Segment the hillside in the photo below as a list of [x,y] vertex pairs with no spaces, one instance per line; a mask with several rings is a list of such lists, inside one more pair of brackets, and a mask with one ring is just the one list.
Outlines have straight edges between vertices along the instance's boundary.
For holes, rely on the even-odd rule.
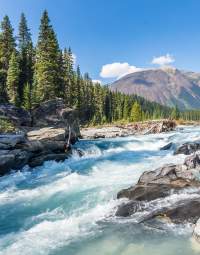
[[133,73],[129,74],[114,82],[110,87],[112,91],[118,91],[127,94],[135,94],[143,97],[151,101],[154,101],[164,105],[171,106],[177,105],[181,110],[188,109],[196,109],[200,108],[200,74],[192,72],[181,71],[175,68],[169,67],[158,69],[151,69]]

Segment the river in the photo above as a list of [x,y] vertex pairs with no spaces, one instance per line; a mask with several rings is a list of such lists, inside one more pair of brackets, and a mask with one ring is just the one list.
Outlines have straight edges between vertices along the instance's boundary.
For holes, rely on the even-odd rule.
[[176,226],[170,223],[166,224],[164,228],[154,228],[146,224],[137,224],[137,220],[134,216],[129,218],[118,218],[114,216],[117,205],[124,201],[116,199],[117,191],[135,184],[143,171],[152,170],[166,163],[182,163],[185,157],[184,155],[173,156],[173,150],[161,151],[160,148],[170,142],[178,144],[199,139],[200,133],[200,127],[185,127],[173,132],[153,135],[135,136],[120,138],[89,141],[83,140],[77,143],[77,147],[85,152],[82,158],[75,151],[72,157],[64,162],[47,162],[42,166],[31,171],[26,167],[22,170],[0,178],[0,255],[7,255],[125,255],[188,255],[199,254],[198,248],[191,238],[192,228],[189,224]]

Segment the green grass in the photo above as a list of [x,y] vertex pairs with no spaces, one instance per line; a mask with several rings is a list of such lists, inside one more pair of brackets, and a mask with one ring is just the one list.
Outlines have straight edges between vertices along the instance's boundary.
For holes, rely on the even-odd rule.
[[1,116],[0,117],[0,133],[4,133],[11,132],[15,131],[15,127],[14,126],[10,121],[5,118]]

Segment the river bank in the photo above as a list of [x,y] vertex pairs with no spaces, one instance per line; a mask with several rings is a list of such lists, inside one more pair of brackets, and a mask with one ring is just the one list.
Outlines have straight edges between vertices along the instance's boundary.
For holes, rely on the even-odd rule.
[[117,124],[119,125],[112,124],[114,125],[107,125],[100,127],[96,127],[82,128],[81,131],[81,137],[84,139],[90,139],[107,138],[122,137],[134,135],[151,134],[153,134],[165,132],[169,132],[174,130],[176,126],[176,122],[171,120],[149,120],[151,121],[146,121],[142,122],[132,123],[121,125]]
[[[66,116],[60,120],[57,116],[54,115],[54,120],[52,120],[52,114],[46,114],[52,109],[52,101],[49,108],[48,103],[48,112],[46,105],[39,109],[35,115],[37,120],[35,127],[23,127],[23,131],[18,134],[4,134],[0,135],[0,175],[3,175],[7,173],[11,170],[18,170],[22,168],[26,165],[30,167],[35,167],[41,165],[46,161],[54,160],[58,161],[62,161],[70,157],[72,152],[72,145],[78,141],[79,137],[85,139],[111,138],[128,136],[133,135],[168,132],[174,130],[176,125],[174,121],[168,120],[151,121],[125,125],[126,126],[110,126],[99,128],[90,128],[79,130],[79,126],[77,118],[73,111],[67,109],[67,116]],[[62,121],[62,125],[58,125],[58,121]],[[57,126],[55,126],[56,122],[55,117],[57,118]],[[76,151],[80,153],[77,147]],[[68,117],[71,113],[72,117]],[[54,124],[52,128],[50,124]],[[55,106],[54,102],[53,106]]]

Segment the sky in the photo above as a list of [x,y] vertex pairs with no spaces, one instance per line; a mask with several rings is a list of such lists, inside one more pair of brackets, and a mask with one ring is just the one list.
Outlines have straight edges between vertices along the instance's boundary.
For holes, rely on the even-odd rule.
[[70,46],[76,57],[76,65],[79,64],[83,73],[88,72],[93,80],[98,80],[105,84],[119,78],[128,73],[142,70],[146,68],[153,68],[165,65],[171,65],[180,69],[195,71],[200,71],[200,0],[0,0],[0,21],[6,13],[10,18],[12,24],[17,35],[19,19],[21,12],[25,12],[32,35],[35,44],[37,41],[38,29],[41,15],[44,9],[48,10],[51,22],[57,34],[59,42],[61,48]]

